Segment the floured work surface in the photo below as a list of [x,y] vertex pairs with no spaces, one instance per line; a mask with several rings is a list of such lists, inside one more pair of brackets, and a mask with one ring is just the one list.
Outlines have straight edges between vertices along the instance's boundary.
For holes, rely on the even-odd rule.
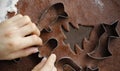
[[[42,47],[39,48],[40,52],[40,56],[44,56],[48,57],[51,53],[55,53],[57,56],[56,66],[58,69],[58,71],[120,71],[119,67],[120,65],[120,51],[119,53],[120,47],[120,31],[119,26],[120,28],[120,1],[116,0],[65,0],[20,0],[18,3],[17,7],[18,9],[18,13],[20,13],[24,15],[28,15],[31,17],[32,21],[36,23],[41,32],[41,36],[39,37],[42,37],[44,43]],[[38,63],[40,59],[37,56],[37,54],[28,57],[22,58],[16,62],[17,61],[0,61],[0,67],[1,71],[29,71]]]

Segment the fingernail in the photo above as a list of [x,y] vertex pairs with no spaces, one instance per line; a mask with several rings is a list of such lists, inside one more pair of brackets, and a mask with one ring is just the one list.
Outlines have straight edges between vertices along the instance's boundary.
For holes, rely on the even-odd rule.
[[56,55],[55,54],[51,54],[52,57],[56,58]]
[[45,57],[41,60],[47,60],[47,58]]
[[38,48],[35,48],[33,51],[33,53],[35,53],[39,52]]
[[56,57],[56,55],[55,54],[51,54],[51,55]]

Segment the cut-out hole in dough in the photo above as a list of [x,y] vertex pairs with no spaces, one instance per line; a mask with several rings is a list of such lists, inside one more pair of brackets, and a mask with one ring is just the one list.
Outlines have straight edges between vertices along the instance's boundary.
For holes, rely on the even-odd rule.
[[65,64],[63,67],[63,71],[75,71],[75,69],[70,66],[71,65]]
[[[47,31],[48,27],[49,27],[55,23],[59,20],[61,19],[65,19],[69,16],[68,15],[64,10],[64,5],[61,3],[57,3],[52,5],[48,8],[42,13],[38,22],[39,29],[41,30],[46,29]],[[51,15],[51,13],[52,13],[52,14]]]
[[98,45],[97,45],[95,50],[92,52],[87,54],[91,57],[97,59],[102,59],[106,58],[110,56],[112,56],[112,55],[109,50],[109,44],[111,41],[111,39],[115,39],[115,38],[119,37],[119,36],[116,29],[118,22],[118,21],[112,24],[113,25],[101,24],[102,30],[100,31],[104,31],[103,32],[100,37],[99,40]]
[[63,31],[66,37],[65,43],[68,44],[66,43],[70,44],[70,46],[74,51],[74,48],[75,44],[79,45],[82,49],[83,45],[82,47],[83,39],[86,38],[84,37],[89,38],[91,30],[92,30],[92,27],[89,27],[80,25],[78,29],[77,29],[73,26],[70,24],[69,27],[70,31],[67,32],[67,31],[63,29]]
[[82,68],[78,66],[74,61],[69,58],[63,58],[58,61],[58,65],[61,66],[62,69],[65,70],[65,67],[63,67],[67,65],[68,68],[72,68],[68,71],[80,71],[81,69]]
[[[42,47],[39,48],[40,51],[40,55],[38,56],[42,55],[48,57],[51,53],[58,46],[58,41],[56,39],[52,38],[47,41]],[[43,49],[43,48],[45,48]],[[45,49],[45,50],[44,50]]]

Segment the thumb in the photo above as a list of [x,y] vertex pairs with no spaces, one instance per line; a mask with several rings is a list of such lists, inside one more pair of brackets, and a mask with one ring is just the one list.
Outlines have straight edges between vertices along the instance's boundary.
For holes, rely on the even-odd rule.
[[37,65],[34,67],[32,71],[41,71],[39,70],[43,67],[47,60],[47,58],[43,58],[41,62]]

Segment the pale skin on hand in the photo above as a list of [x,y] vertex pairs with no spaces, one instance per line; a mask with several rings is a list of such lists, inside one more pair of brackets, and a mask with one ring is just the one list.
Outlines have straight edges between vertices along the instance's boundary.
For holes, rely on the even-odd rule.
[[[0,60],[10,60],[23,57],[27,56],[31,54],[36,53],[38,52],[38,48],[34,47],[30,47],[36,45],[41,46],[42,44],[42,39],[38,36],[40,36],[40,32],[38,28],[36,26],[31,20],[28,16],[24,16],[20,14],[17,15],[1,23],[0,24]],[[55,54],[53,54],[47,59],[45,58],[35,67],[34,68],[32,71],[57,71],[56,67],[54,65],[56,58]]]
[[[30,47],[30,46],[37,45],[42,45],[42,41],[40,37],[38,36],[40,36],[40,32],[34,23],[32,23],[31,19],[27,16],[23,16],[19,14],[20,15],[17,15],[1,23],[0,24],[0,60],[9,60],[21,57],[24,57],[30,55],[30,54],[38,52],[38,48],[34,47]],[[31,35],[26,37],[26,35],[30,35],[28,34],[33,34]]]
[[55,54],[51,54],[49,58],[47,59],[48,58],[43,58],[41,62],[42,63],[40,63],[34,67],[32,71],[57,71],[57,69],[54,65],[54,64],[56,60],[56,55]]

